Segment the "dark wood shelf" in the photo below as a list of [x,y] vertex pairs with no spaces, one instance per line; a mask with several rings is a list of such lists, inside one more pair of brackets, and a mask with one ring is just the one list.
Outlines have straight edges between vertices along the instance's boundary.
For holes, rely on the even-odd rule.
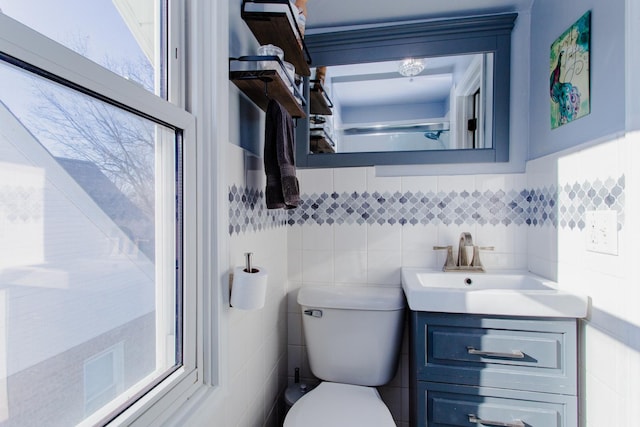
[[[299,42],[290,23],[290,20],[286,12],[280,12],[246,11],[246,4],[264,4],[264,2],[258,2],[254,3],[244,1],[242,7],[242,18],[245,21],[260,44],[272,44],[283,49],[285,60],[293,64],[297,73],[302,76],[310,76],[310,70],[309,65],[311,61],[303,41]],[[305,51],[307,54],[307,59],[305,59]],[[297,22],[294,17],[292,22]],[[282,6],[288,6],[283,3]]]
[[311,133],[310,137],[309,146],[311,153],[317,154],[326,153],[335,153],[335,148],[332,141],[327,134],[323,131],[318,133]]
[[318,115],[332,115],[332,111],[327,100],[324,90],[315,85],[310,88],[309,100],[310,104],[310,113]]
[[310,142],[310,151],[315,154],[331,153],[335,153],[335,149],[325,138],[321,137],[311,137]]
[[[250,71],[230,71],[230,80],[261,109],[265,112],[268,106],[269,98],[277,100],[289,113],[293,118],[305,118],[306,116],[302,107],[280,77],[276,70],[252,70]],[[265,93],[265,80],[266,82],[266,90],[268,97]]]

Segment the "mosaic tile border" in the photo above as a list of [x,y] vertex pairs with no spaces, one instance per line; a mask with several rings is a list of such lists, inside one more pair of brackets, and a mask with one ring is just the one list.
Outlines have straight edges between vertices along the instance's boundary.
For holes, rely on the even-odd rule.
[[264,202],[264,195],[262,191],[232,186],[229,193],[230,234],[287,225],[324,224],[380,224],[408,226],[419,225],[479,225],[508,226],[512,225],[549,226],[584,230],[584,212],[588,210],[612,209],[618,211],[618,229],[624,225],[625,179],[623,175],[617,179],[609,178],[604,181],[582,182],[533,189],[496,191],[407,192],[366,192],[305,194],[301,195],[302,202],[298,208],[290,211],[267,211]]
[[281,227],[287,226],[288,214],[286,210],[267,210],[266,205],[264,191],[233,185],[229,189],[228,197],[229,203],[229,235],[252,232]]
[[409,192],[379,193],[379,192],[315,194],[303,197],[303,202],[297,210],[289,215],[288,225],[317,224],[380,224],[421,225],[434,224],[455,225],[488,224],[497,225],[524,224],[527,219],[526,192],[508,191],[487,191],[483,193],[477,191],[469,192],[464,190],[460,192]]
[[559,224],[561,228],[568,228],[572,229],[577,228],[581,230],[585,228],[584,215],[585,211],[610,209],[618,211],[618,230],[621,230],[625,221],[625,176],[623,175],[616,179],[610,177],[603,181],[598,179],[592,182],[587,182],[568,184],[561,186],[558,192],[558,196],[559,208],[558,207]]

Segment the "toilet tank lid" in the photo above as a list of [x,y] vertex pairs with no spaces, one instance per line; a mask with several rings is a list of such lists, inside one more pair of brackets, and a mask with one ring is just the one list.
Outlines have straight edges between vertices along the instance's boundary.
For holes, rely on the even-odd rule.
[[405,305],[405,300],[402,288],[398,287],[364,286],[307,286],[300,289],[298,293],[297,300],[298,304],[309,307],[361,310],[388,311],[404,309]]

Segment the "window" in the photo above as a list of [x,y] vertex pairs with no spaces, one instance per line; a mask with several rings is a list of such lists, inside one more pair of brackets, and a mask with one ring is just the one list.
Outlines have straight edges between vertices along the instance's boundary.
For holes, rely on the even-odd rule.
[[[104,425],[115,419],[135,420],[163,399],[173,400],[198,382],[196,366],[196,286],[194,260],[183,255],[194,252],[194,174],[195,153],[193,117],[136,82],[118,75],[0,12],[0,425]],[[4,13],[14,2],[0,1]]]
[[167,1],[149,0],[66,0],[62,1],[40,0],[0,0],[0,8],[3,13],[125,78],[131,80],[164,98],[167,97],[166,85],[167,25]]
[[84,378],[83,376],[85,414],[88,415],[92,414],[113,400],[124,391],[124,355],[123,353],[124,343],[120,342],[103,352],[90,358],[84,362]]

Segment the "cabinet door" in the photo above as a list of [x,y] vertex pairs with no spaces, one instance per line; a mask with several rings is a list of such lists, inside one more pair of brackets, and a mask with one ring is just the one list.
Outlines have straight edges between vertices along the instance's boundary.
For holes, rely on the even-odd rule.
[[495,387],[575,395],[577,391],[576,363],[577,353],[576,322],[572,319],[562,319],[552,320],[453,315],[413,312],[412,317],[412,337],[417,379],[433,382],[443,382],[466,385]]
[[472,426],[485,427],[495,426],[508,427],[568,427],[577,425],[577,397],[481,387],[460,386],[436,383],[418,382],[418,426],[427,427],[468,427]]

